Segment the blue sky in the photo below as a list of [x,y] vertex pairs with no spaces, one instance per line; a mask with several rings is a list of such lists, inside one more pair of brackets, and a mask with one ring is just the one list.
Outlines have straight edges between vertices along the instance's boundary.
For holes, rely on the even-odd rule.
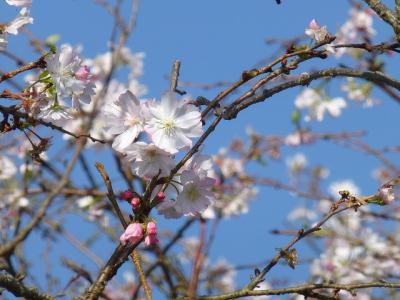
[[[323,1],[319,0],[297,1],[283,0],[283,5],[278,5],[272,0],[256,0],[248,1],[216,0],[192,1],[182,0],[160,1],[141,1],[136,29],[127,44],[134,52],[141,51],[146,53],[143,81],[149,88],[148,96],[158,98],[170,85],[165,78],[169,73],[175,58],[182,61],[180,80],[203,83],[237,80],[243,70],[252,68],[256,63],[270,56],[275,49],[264,42],[268,38],[290,38],[304,34],[304,30],[313,17],[334,33],[348,17],[348,1]],[[251,213],[223,222],[219,231],[219,236],[214,245],[212,259],[223,257],[234,264],[255,263],[269,258],[289,239],[272,235],[267,232],[275,228],[282,228],[288,211],[305,202],[288,194],[270,189],[261,189],[258,198],[251,206]],[[35,23],[28,28],[41,39],[53,34],[61,35],[60,43],[81,44],[85,57],[92,57],[106,51],[112,21],[109,15],[91,1],[81,0],[35,0],[31,10]],[[293,110],[293,100],[300,89],[294,89],[276,96],[266,102],[251,108],[233,121],[223,123],[210,138],[205,148],[205,152],[214,153],[220,148],[228,146],[231,138],[244,136],[246,127],[250,126],[258,132],[265,134],[287,134],[294,129],[290,122],[290,115]],[[394,138],[400,134],[395,129],[398,124],[398,104],[385,98],[378,91],[377,96],[382,97],[383,105],[373,109],[363,109],[352,103],[340,119],[329,119],[325,122],[311,124],[316,131],[333,131],[370,129],[366,140],[379,147],[387,144],[395,145]],[[322,164],[330,161],[330,181],[352,177],[365,193],[373,193],[377,185],[370,175],[373,168],[379,165],[374,159],[321,141],[318,146],[284,151],[284,155],[302,151],[308,155],[311,164]],[[272,163],[265,167],[253,166],[249,173],[287,180],[287,171],[281,166]],[[18,38],[11,36],[9,49],[29,60],[36,58]],[[301,267],[294,271],[285,266],[278,266],[272,274],[279,277],[287,273],[297,281],[302,281],[305,269]],[[186,88],[191,95],[213,98],[220,90],[206,91]],[[375,27],[379,33],[378,37],[384,40],[391,36],[385,24],[379,22]],[[96,247],[99,256],[106,258],[113,248],[109,242]],[[13,9],[2,9],[6,5],[0,4],[0,20],[13,18]],[[70,231],[78,235],[85,235],[80,224],[69,223]],[[173,228],[183,221],[165,221],[160,218],[160,227]],[[239,275],[239,283],[244,284],[252,271],[245,271]],[[330,89],[331,96],[341,95],[337,84]],[[327,63],[335,64],[334,59],[317,65],[308,63],[307,67],[319,67]],[[0,56],[1,68],[11,66],[5,58]],[[93,160],[107,161],[107,157],[94,155]],[[71,248],[71,257],[82,259],[75,250]],[[37,243],[31,240],[34,254]],[[196,234],[198,229],[193,229],[190,234]],[[394,63],[398,63],[398,58],[393,58]]]

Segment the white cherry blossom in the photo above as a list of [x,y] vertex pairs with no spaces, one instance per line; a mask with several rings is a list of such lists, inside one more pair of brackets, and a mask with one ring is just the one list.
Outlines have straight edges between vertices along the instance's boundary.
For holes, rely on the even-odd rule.
[[326,26],[320,27],[314,18],[310,23],[308,28],[305,31],[306,35],[310,36],[313,39],[317,42],[323,42],[329,35],[328,31]]
[[173,92],[169,92],[163,95],[160,102],[149,105],[149,120],[145,128],[154,144],[160,148],[165,150],[172,154],[177,153],[180,149],[193,146],[191,138],[199,137],[202,133],[201,115],[199,111],[196,107],[177,100]]
[[171,158],[169,153],[157,147],[153,144],[147,144],[143,142],[136,142],[124,150],[127,155],[127,159],[133,161],[132,166],[133,170],[136,175],[145,177],[146,178],[150,178],[157,175],[161,170],[160,176],[165,176],[169,174],[174,165],[174,160]]
[[104,109],[105,125],[105,130],[108,134],[117,135],[113,142],[112,147],[120,152],[124,152],[125,148],[132,144],[144,127],[145,119],[141,103],[130,91],[126,91],[125,93],[121,94],[115,102],[107,105]]
[[72,104],[73,108],[79,108],[81,102],[87,104],[91,102],[91,97],[95,94],[94,90],[95,86],[92,82],[89,70],[85,65],[82,65],[82,61],[77,52],[69,45],[64,45],[54,54],[50,55],[46,58],[47,68],[57,90],[57,95],[62,98],[67,97],[72,98]]
[[348,107],[346,102],[342,97],[338,97],[331,99],[324,97],[319,93],[315,90],[310,88],[306,88],[296,97],[295,102],[295,106],[299,109],[307,109],[308,113],[305,119],[307,121],[316,120],[321,122],[324,118],[325,113],[327,113],[333,117],[338,117],[341,113],[342,109]]

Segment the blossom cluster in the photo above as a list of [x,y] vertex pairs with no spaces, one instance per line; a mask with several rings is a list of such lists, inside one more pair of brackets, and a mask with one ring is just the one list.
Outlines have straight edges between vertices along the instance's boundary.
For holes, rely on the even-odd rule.
[[[25,80],[29,83],[31,99],[30,103],[26,103],[25,108],[29,113],[38,118],[56,123],[59,125],[65,125],[65,121],[73,118],[72,114],[73,110],[79,110],[82,104],[89,104],[94,93],[95,85],[92,79],[92,75],[88,66],[84,64],[77,50],[68,45],[63,45],[54,53],[50,53],[45,57],[46,70],[41,73],[38,79],[28,76]],[[67,105],[66,99],[71,99],[71,106]]]

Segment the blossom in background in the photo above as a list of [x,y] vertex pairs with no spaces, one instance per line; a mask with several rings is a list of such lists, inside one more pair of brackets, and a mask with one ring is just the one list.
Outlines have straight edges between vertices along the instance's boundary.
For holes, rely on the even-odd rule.
[[113,103],[106,105],[104,109],[105,125],[105,130],[108,134],[117,135],[113,142],[112,147],[123,153],[125,148],[132,144],[144,127],[145,119],[144,114],[142,111],[142,106],[140,102],[130,91],[126,91],[118,97],[118,99]]
[[127,243],[134,243],[132,244],[139,242],[143,237],[143,232],[142,225],[139,223],[132,223],[127,226],[127,227],[124,232],[120,237],[120,241],[123,246]]
[[1,155],[0,156],[0,180],[7,180],[11,178],[16,174],[17,170],[17,169],[12,160],[11,161],[8,157]]
[[[373,27],[373,11],[369,9],[364,9],[361,7],[354,6],[350,11],[350,18],[341,26],[339,30],[336,34],[336,40],[333,42],[336,44],[345,44],[361,42],[365,42],[365,39],[371,39],[376,32]],[[357,52],[352,49],[346,48],[336,48],[335,51],[336,57],[342,56],[343,54]]]
[[338,117],[341,113],[342,109],[348,107],[346,102],[342,97],[338,97],[331,99],[322,97],[320,93],[315,90],[311,88],[306,88],[296,97],[295,102],[295,106],[299,109],[308,109],[308,114],[305,118],[306,121],[316,120],[318,121],[322,121],[324,117],[325,113],[327,113],[333,117]]
[[313,133],[307,130],[302,130],[300,131],[296,131],[286,136],[284,140],[285,145],[290,146],[297,146],[301,144],[309,144],[314,142],[315,140]]
[[220,149],[217,155],[213,156],[213,159],[215,163],[220,169],[223,176],[227,178],[232,176],[237,175],[243,174],[244,170],[243,166],[243,162],[241,160],[232,158],[226,157],[226,149]]
[[68,97],[72,98],[72,108],[79,108],[81,103],[89,104],[91,100],[91,96],[95,94],[94,90],[95,86],[92,82],[90,73],[87,67],[82,65],[82,61],[77,52],[69,45],[63,45],[57,52],[46,57],[47,69],[52,79],[57,91],[57,95],[61,98]]
[[207,269],[207,274],[206,279],[205,286],[207,290],[212,289],[216,289],[220,293],[228,293],[235,289],[235,281],[237,273],[233,265],[228,262],[224,259],[219,259],[210,265]]
[[210,218],[214,218],[218,215],[223,215],[226,219],[234,216],[238,216],[249,212],[249,205],[250,201],[254,200],[258,192],[256,188],[246,185],[242,183],[238,180],[221,193],[217,193],[216,199],[210,207],[203,213],[203,217]]
[[395,196],[393,186],[389,184],[387,185],[385,185],[380,188],[379,189],[378,194],[382,199],[385,204],[389,204],[395,200]]
[[[24,26],[28,24],[32,24],[34,18],[30,17],[28,7],[31,4],[29,0],[28,5],[26,1],[7,1],[8,4],[18,6],[22,6],[22,8],[17,16],[11,21],[5,24],[0,24],[0,50],[5,50],[8,43],[7,38],[7,34],[17,35],[20,29]],[[22,5],[26,3],[27,5]]]
[[347,95],[348,99],[357,101],[363,103],[363,107],[371,107],[375,104],[379,102],[371,97],[372,84],[370,83],[358,83],[352,78],[347,78],[347,83],[341,86],[341,90],[347,92]]
[[305,34],[309,36],[317,42],[323,42],[329,35],[328,31],[326,26],[320,27],[314,18],[310,23],[308,28],[305,30]]
[[339,190],[340,191],[347,191],[352,195],[357,196],[361,194],[359,187],[355,185],[353,181],[351,180],[344,180],[342,181],[338,181],[331,183],[328,189],[330,194],[334,197],[338,197]]
[[148,132],[153,143],[158,147],[172,154],[176,153],[183,148],[192,146],[191,138],[199,137],[202,133],[201,115],[197,107],[177,100],[174,93],[168,92],[161,97],[161,101],[158,103],[154,102],[149,104],[149,119],[145,127],[146,132]]
[[26,7],[22,8],[17,17],[6,25],[4,31],[10,34],[17,35],[20,28],[21,28],[25,25],[34,23],[33,22],[33,18],[29,16],[29,12],[27,8]]
[[159,148],[153,144],[147,144],[143,142],[136,142],[130,146],[125,149],[126,157],[127,159],[132,161],[132,168],[135,174],[142,177],[149,178],[155,176],[160,172],[160,176],[165,176],[169,174],[174,165],[174,160],[171,158],[169,153]]
[[307,163],[307,159],[304,154],[300,153],[298,153],[293,156],[287,158],[286,163],[287,166],[291,174],[292,173],[298,173],[302,171],[306,167]]
[[290,221],[295,221],[300,219],[302,221],[306,220],[311,221],[315,220],[317,217],[317,213],[312,210],[308,209],[304,207],[298,207],[289,213],[289,214],[287,218]]

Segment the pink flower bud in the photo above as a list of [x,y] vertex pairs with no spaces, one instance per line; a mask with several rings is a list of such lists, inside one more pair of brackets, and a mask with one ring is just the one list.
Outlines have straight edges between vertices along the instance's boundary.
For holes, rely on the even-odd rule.
[[143,230],[141,224],[137,223],[132,223],[134,224],[129,224],[125,231],[120,237],[120,241],[122,245],[124,245],[129,242],[131,243],[135,243],[140,241],[143,237]]
[[125,191],[120,194],[120,198],[124,200],[128,201],[136,195],[132,192],[133,191],[127,190]]
[[166,197],[165,193],[163,192],[158,192],[157,194],[157,198],[160,202],[164,200]]
[[81,66],[77,72],[75,74],[75,78],[82,81],[87,81],[89,79],[90,75],[90,70],[88,66],[84,65],[85,66]]
[[157,239],[156,235],[147,235],[144,242],[146,246],[149,246],[154,245],[158,243],[158,239]]
[[137,209],[140,203],[140,199],[136,197],[135,197],[131,199],[130,204],[132,205],[133,209]]
[[153,222],[149,222],[147,225],[147,229],[146,231],[148,235],[156,235],[157,233],[157,228],[155,223]]

